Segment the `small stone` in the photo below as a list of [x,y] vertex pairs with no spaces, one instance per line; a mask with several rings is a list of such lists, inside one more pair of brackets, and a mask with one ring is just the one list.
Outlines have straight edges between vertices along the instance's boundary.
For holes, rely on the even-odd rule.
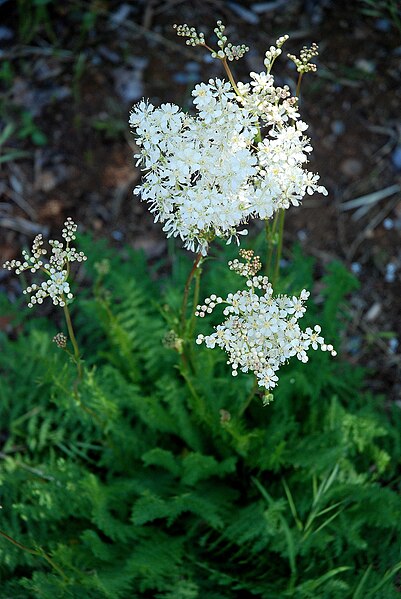
[[343,121],[339,120],[333,120],[331,124],[331,129],[334,135],[338,136],[343,134],[345,130],[345,125]]
[[111,234],[112,238],[116,241],[122,241],[124,237],[124,233],[118,230],[113,230]]
[[388,283],[393,283],[395,280],[395,276],[397,268],[395,264],[391,262],[386,265],[385,280]]
[[351,265],[351,270],[353,274],[358,275],[361,273],[362,268],[360,264],[361,263],[355,262],[354,261]]
[[381,303],[377,302],[375,302],[369,309],[365,316],[365,320],[368,322],[372,322],[377,319],[382,309],[382,307]]
[[390,230],[394,228],[394,223],[393,219],[389,218],[386,218],[383,222],[383,226],[386,230]]

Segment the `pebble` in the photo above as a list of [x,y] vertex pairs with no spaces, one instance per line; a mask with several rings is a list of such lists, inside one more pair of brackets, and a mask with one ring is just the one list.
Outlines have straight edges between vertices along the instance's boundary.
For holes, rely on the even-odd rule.
[[361,264],[357,262],[353,262],[351,265],[351,270],[353,274],[357,275],[361,273],[362,269]]
[[393,219],[389,218],[386,218],[383,222],[383,226],[386,230],[390,230],[394,228],[394,223]]
[[397,268],[395,264],[391,262],[386,265],[385,281],[388,283],[393,283],[395,280],[395,275]]
[[377,319],[382,309],[382,307],[381,303],[377,302],[375,302],[369,309],[365,316],[365,320],[368,322],[372,322]]
[[331,122],[331,129],[334,135],[338,136],[343,134],[345,130],[345,125],[343,121],[339,120],[335,120]]
[[391,338],[388,343],[389,347],[389,351],[394,354],[397,350],[399,345],[399,343],[398,339],[394,337],[395,338]]
[[118,230],[115,230],[111,232],[111,234],[112,238],[116,241],[122,241],[124,237],[124,233]]
[[306,231],[302,229],[300,230],[299,230],[297,234],[298,238],[300,241],[304,241],[306,240],[308,236]]

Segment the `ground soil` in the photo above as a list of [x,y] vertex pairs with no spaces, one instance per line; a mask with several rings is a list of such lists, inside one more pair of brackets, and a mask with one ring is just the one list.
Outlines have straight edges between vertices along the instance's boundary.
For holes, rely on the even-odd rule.
[[[81,228],[108,239],[119,248],[127,244],[144,250],[151,261],[166,253],[166,242],[159,226],[154,224],[145,206],[131,195],[140,175],[133,162],[134,140],[126,125],[130,106],[145,95],[155,104],[168,100],[189,107],[191,86],[199,80],[223,74],[218,62],[210,62],[200,48],[189,48],[173,33],[172,24],[186,22],[211,35],[216,19],[225,21],[233,43],[247,43],[252,50],[235,68],[235,76],[244,82],[250,70],[262,70],[264,50],[281,34],[289,33],[288,51],[298,53],[301,47],[315,41],[320,45],[318,74],[304,77],[300,111],[309,124],[314,151],[310,169],[319,172],[330,196],[306,198],[302,206],[287,211],[286,246],[297,240],[317,259],[317,292],[319,274],[332,259],[341,259],[360,279],[360,288],[351,298],[351,319],[342,351],[355,363],[371,368],[371,390],[383,392],[389,400],[401,402],[400,359],[399,349],[401,306],[400,280],[401,266],[401,134],[400,111],[401,87],[401,34],[396,21],[386,9],[391,2],[375,2],[377,15],[363,13],[369,2],[308,1],[230,2],[208,0],[140,2],[123,3],[115,1],[47,3],[47,14],[38,17],[31,5],[32,19],[26,28],[26,14],[18,14],[18,2],[0,2],[0,42],[2,65],[0,80],[3,91],[0,115],[1,129],[12,123],[13,131],[0,147],[0,257],[5,260],[19,256],[21,246],[28,245],[38,231],[57,235],[66,216],[72,216]],[[282,58],[274,71],[279,82],[294,86],[295,73]],[[0,271],[0,289],[12,299],[18,290],[7,271]],[[367,195],[358,208],[350,209],[346,202]],[[27,153],[17,158],[5,159],[15,149]],[[31,131],[26,126],[26,113],[31,116]]]

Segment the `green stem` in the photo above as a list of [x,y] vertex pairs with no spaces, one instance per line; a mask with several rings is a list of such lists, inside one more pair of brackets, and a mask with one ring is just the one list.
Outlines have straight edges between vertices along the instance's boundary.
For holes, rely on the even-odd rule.
[[32,555],[36,556],[41,557],[47,561],[51,567],[57,571],[66,582],[68,579],[61,567],[57,564],[45,553],[43,549],[39,548],[40,549],[32,549],[20,543],[7,534],[0,530],[0,536],[6,539],[6,540],[20,549]]
[[295,96],[299,99],[299,97],[300,89],[303,75],[302,71],[299,75],[296,90]]
[[275,242],[275,238],[277,226],[278,216],[278,211],[276,211],[273,221],[271,225],[267,219],[265,229],[266,234],[267,250],[266,265],[265,269],[266,275],[271,276],[271,267]]
[[192,338],[194,333],[195,325],[195,309],[199,302],[200,282],[201,274],[201,270],[199,265],[195,273],[195,281],[193,299],[193,308],[190,321],[189,330],[189,337]]
[[74,352],[74,360],[76,364],[77,368],[78,376],[78,382],[80,382],[82,375],[82,367],[79,350],[76,338],[74,332],[71,319],[70,313],[68,307],[65,302],[63,308],[70,340],[72,344]]
[[283,238],[284,231],[285,213],[285,209],[280,209],[279,220],[279,230],[278,245],[276,255],[275,268],[272,282],[273,288],[276,283],[279,275],[281,256],[282,256]]
[[241,95],[238,88],[233,76],[233,75],[228,65],[226,57],[221,59],[224,68],[231,83],[233,88],[237,95]]
[[189,292],[191,283],[194,276],[201,261],[203,253],[199,252],[196,257],[191,270],[185,283],[183,299],[181,307],[180,325],[181,331],[181,335],[185,341],[186,334],[186,318],[188,299]]
[[244,413],[249,406],[256,393],[258,386],[258,382],[256,376],[251,390],[245,402],[239,411],[238,414],[239,417],[242,417]]

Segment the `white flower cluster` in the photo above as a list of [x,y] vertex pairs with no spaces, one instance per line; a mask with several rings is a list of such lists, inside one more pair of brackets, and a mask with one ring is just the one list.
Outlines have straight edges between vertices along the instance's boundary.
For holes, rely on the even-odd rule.
[[[129,123],[135,130],[140,153],[135,155],[145,174],[141,184],[133,192],[149,203],[156,221],[161,221],[168,236],[179,236],[184,242],[186,248],[206,253],[208,243],[216,236],[229,240],[247,232],[238,228],[253,218],[269,219],[278,209],[298,204],[306,193],[328,193],[323,186],[318,185],[318,175],[308,172],[305,167],[312,149],[309,139],[304,135],[307,125],[300,120],[295,98],[291,98],[289,89],[276,87],[272,75],[265,73],[251,73],[251,84],[239,84],[235,91],[230,83],[217,79],[196,85],[192,93],[197,116],[186,114],[173,104],[164,104],[157,108],[143,100],[133,108]],[[266,129],[265,139],[260,141],[260,124]]]
[[[283,295],[273,297],[273,289],[266,276],[251,276],[255,269],[235,260],[230,266],[239,273],[249,277],[246,283],[249,289],[238,291],[234,294],[229,293],[225,300],[214,295],[206,299],[203,305],[199,305],[195,314],[203,318],[206,313],[211,313],[217,304],[226,304],[222,314],[227,317],[223,324],[217,326],[215,332],[208,336],[200,335],[196,339],[197,344],[205,343],[208,348],[221,347],[228,355],[227,363],[231,365],[233,377],[237,375],[239,369],[243,372],[253,371],[257,377],[259,386],[269,390],[276,386],[278,379],[277,372],[282,364],[286,363],[290,358],[295,356],[302,362],[308,362],[307,351],[311,348],[330,352],[333,356],[337,355],[332,345],[327,345],[320,334],[321,329],[318,324],[303,331],[297,322],[304,314],[306,310],[304,303],[309,297],[309,292],[302,290],[300,297]],[[249,257],[245,257],[249,266],[250,262]],[[263,294],[257,292],[262,290]]]
[[173,104],[163,104],[159,109],[142,101],[131,112],[130,123],[136,130],[141,153],[136,156],[143,169],[147,171],[142,184],[133,191],[150,203],[150,211],[155,213],[155,222],[159,220],[164,223],[163,230],[170,236],[180,236],[188,249],[206,252],[208,242],[216,236],[228,239],[242,233],[237,229],[252,212],[253,179],[257,174],[257,159],[250,147],[257,133],[256,118],[238,105],[230,84],[217,79],[196,86],[193,92],[194,103],[198,111],[197,117],[186,114]]
[[40,284],[33,284],[27,287],[22,293],[31,295],[28,306],[32,308],[34,304],[41,304],[46,297],[50,297],[55,305],[65,306],[67,300],[73,299],[68,280],[71,262],[81,262],[87,259],[83,252],[78,252],[75,248],[70,246],[70,242],[74,240],[77,227],[69,216],[62,231],[62,236],[65,241],[65,245],[57,240],[49,240],[52,252],[48,262],[41,258],[48,253],[43,247],[43,240],[42,235],[37,235],[33,242],[31,256],[26,250],[22,250],[23,261],[15,260],[5,262],[3,268],[10,270],[14,269],[17,274],[27,271],[34,273],[40,270],[46,274],[48,279]]

